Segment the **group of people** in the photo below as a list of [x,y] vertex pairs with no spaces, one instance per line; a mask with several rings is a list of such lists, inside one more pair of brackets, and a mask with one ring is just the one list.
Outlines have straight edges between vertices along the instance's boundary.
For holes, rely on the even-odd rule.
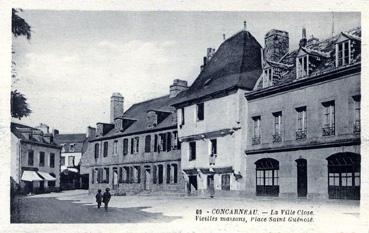
[[103,191],[100,189],[98,189],[98,192],[95,197],[96,197],[97,207],[100,208],[101,206],[101,204],[103,201],[105,210],[106,212],[108,209],[108,204],[111,198],[110,189],[108,188],[106,188],[105,192],[102,194],[101,192]]

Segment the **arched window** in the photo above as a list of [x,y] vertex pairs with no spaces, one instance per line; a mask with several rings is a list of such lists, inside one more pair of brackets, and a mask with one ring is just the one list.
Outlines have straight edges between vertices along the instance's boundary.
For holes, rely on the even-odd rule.
[[278,196],[279,194],[279,180],[278,182],[279,176],[279,163],[277,160],[269,158],[265,158],[259,160],[255,162],[256,168],[256,195],[265,196]]
[[341,153],[337,153],[332,155],[327,158],[328,164],[328,192],[329,198],[334,199],[347,199],[360,200],[360,167],[361,159],[359,154],[352,153],[346,152]]

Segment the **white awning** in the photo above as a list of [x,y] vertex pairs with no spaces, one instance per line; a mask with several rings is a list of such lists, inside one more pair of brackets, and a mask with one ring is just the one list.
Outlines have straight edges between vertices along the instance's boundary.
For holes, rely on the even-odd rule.
[[39,175],[34,171],[23,171],[22,177],[21,180],[24,181],[31,181],[29,182],[36,181],[43,181],[43,179],[39,177]]
[[50,181],[56,181],[56,178],[50,175],[49,173],[38,171],[37,173],[42,176],[45,180]]
[[78,173],[78,169],[74,168],[67,168],[62,171],[64,173],[69,172]]

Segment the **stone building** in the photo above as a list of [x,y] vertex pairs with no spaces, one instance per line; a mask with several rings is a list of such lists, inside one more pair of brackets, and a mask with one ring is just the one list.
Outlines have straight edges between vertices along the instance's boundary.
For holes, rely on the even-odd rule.
[[249,31],[243,30],[224,41],[216,51],[209,49],[208,56],[204,58],[204,64],[199,75],[187,91],[179,94],[174,104],[177,110],[178,120],[178,132],[181,143],[181,163],[186,183],[187,194],[203,195],[244,195],[246,187],[246,157],[244,153],[246,149],[246,139],[247,125],[245,119],[247,112],[247,103],[244,94],[253,90],[255,84],[262,72],[261,57],[261,46]]
[[175,191],[183,191],[184,187],[180,161],[181,157],[180,152],[180,145],[178,140],[176,111],[171,105],[176,95],[187,88],[187,82],[176,79],[170,87],[170,91],[169,95],[134,104],[125,113],[123,108],[124,98],[118,93],[114,93],[111,98],[111,123],[97,123],[96,129],[89,126],[89,140],[86,151],[82,157],[82,169],[89,172],[90,179],[89,190],[94,193],[98,189],[111,188],[113,193],[124,194],[133,194],[145,191],[163,191],[168,192]]
[[[358,28],[321,41],[315,38],[306,39],[306,29],[303,29],[302,38],[298,48],[289,52],[288,43],[288,33],[275,30],[270,31],[265,38],[265,46],[263,60],[263,73],[258,80],[253,91],[246,93],[247,105],[247,148],[245,152],[247,158],[246,171],[246,193],[252,195],[267,196],[345,199],[360,199],[360,84],[361,62],[361,30]],[[270,44],[270,36],[274,38]]]
[[60,187],[60,155],[61,149],[53,140],[53,135],[49,131],[49,127],[43,124],[36,128],[16,123],[11,123],[11,172],[12,190],[22,194],[47,192],[54,191],[58,191]]
[[80,171],[80,162],[84,147],[84,144],[87,143],[87,139],[86,134],[60,134],[57,131],[54,135],[54,142],[61,146],[61,158],[60,162],[61,168],[61,185],[62,190],[76,189],[81,188],[88,188],[88,176],[81,176]]

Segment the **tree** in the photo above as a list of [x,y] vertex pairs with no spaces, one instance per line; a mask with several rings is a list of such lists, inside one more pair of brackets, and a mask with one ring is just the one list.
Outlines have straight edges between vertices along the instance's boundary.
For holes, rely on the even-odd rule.
[[21,17],[16,14],[22,11],[21,9],[17,10],[18,9],[12,9],[12,32],[14,36],[15,37],[22,36],[26,36],[27,40],[31,39],[31,26]]
[[28,106],[26,97],[22,94],[16,90],[12,91],[11,92],[11,113],[12,117],[20,119],[23,117],[26,117],[30,115],[31,111]]
[[[11,116],[15,118],[21,119],[22,117],[26,117],[30,115],[31,111],[28,104],[27,103],[27,98],[22,94],[16,90],[12,90],[14,91],[11,91]],[[18,15],[18,13],[22,11],[21,9],[12,9],[12,33],[15,38],[21,36],[25,36],[29,41],[31,38],[31,27],[23,18]],[[14,80],[16,76],[15,67],[15,63],[13,60],[12,65],[12,77]],[[14,53],[14,51],[11,52]]]

